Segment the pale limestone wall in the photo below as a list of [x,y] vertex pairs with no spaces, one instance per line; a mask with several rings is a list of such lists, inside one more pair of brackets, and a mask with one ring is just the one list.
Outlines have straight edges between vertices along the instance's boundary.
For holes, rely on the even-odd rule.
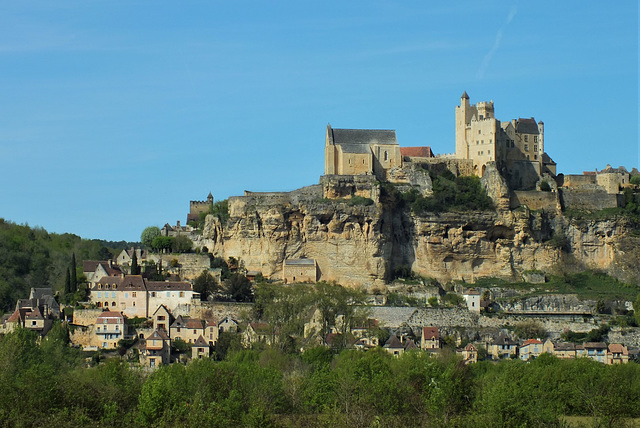
[[597,184],[603,187],[607,193],[614,194],[619,193],[621,188],[629,184],[630,177],[628,173],[598,173],[596,176],[596,180]]
[[320,178],[320,184],[322,187],[323,197],[329,199],[348,199],[354,196],[358,196],[372,199],[375,203],[379,202],[379,186],[377,185],[375,177],[370,175],[366,176],[361,176],[325,175]]
[[72,324],[85,326],[94,325],[98,316],[104,311],[101,309],[75,309],[73,315],[73,319]]
[[531,210],[538,210],[543,209],[549,211],[559,210],[560,206],[557,192],[529,191],[514,191],[511,197],[511,202],[510,206],[512,210],[523,205],[527,206]]
[[585,187],[592,188],[597,185],[597,180],[595,175],[586,175],[572,174],[564,175],[563,187],[570,188],[576,188]]
[[398,168],[402,166],[402,158],[399,145],[383,145],[378,144],[372,145],[373,157],[373,170],[375,175],[380,179],[386,179],[389,170],[393,168]]
[[203,302],[202,305],[192,307],[190,315],[193,318],[208,320],[213,320],[218,323],[223,319],[228,316],[238,321],[245,320],[252,310],[253,304],[249,303],[214,302]]
[[[208,255],[204,254],[185,253],[183,254],[150,254],[148,258],[156,263],[156,264],[162,261],[163,272],[179,275],[182,280],[193,280],[203,272],[203,270],[210,270],[210,259]],[[172,260],[177,260],[179,264],[175,267],[171,267]]]

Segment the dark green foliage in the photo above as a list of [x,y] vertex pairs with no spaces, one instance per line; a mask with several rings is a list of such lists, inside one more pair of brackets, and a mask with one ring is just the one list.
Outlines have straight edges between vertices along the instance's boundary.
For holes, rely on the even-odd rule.
[[0,312],[14,311],[16,299],[28,297],[30,287],[52,287],[54,291],[65,292],[66,273],[69,273],[70,286],[73,273],[70,269],[70,261],[74,252],[79,262],[86,259],[99,260],[104,247],[103,241],[93,240],[84,240],[73,234],[52,234],[41,228],[31,228],[27,226],[19,225],[0,219]]
[[555,232],[550,240],[545,243],[552,247],[564,251],[569,251],[570,247],[570,243],[568,239],[564,233],[560,231]]
[[640,396],[640,364],[606,366],[588,359],[561,360],[546,354],[526,364],[518,360],[496,364],[484,362],[466,366],[455,356],[444,353],[438,358],[422,352],[408,352],[396,359],[384,351],[344,351],[337,355],[326,347],[310,348],[300,355],[287,355],[275,349],[256,351],[240,350],[236,335],[224,333],[218,341],[226,344],[226,358],[218,362],[208,359],[164,366],[147,376],[118,358],[107,359],[87,369],[80,352],[67,346],[68,332],[59,323],[39,345],[33,332],[21,329],[0,338],[0,413],[2,426],[36,426],[54,424],[64,426],[206,426],[217,427],[240,426],[467,426],[562,426],[562,417],[581,416],[593,418],[585,422],[597,426],[622,426],[627,418],[640,418],[636,397]]
[[524,340],[533,338],[542,339],[547,336],[547,332],[544,327],[541,323],[533,320],[527,320],[517,324],[514,330],[514,334],[519,338]]
[[171,345],[172,349],[178,352],[185,352],[191,349],[191,346],[183,340],[179,338],[178,338],[171,340]]
[[153,250],[158,251],[166,252],[172,248],[173,244],[174,238],[169,236],[157,236],[152,240],[151,246]]
[[356,206],[360,205],[361,206],[369,206],[374,204],[373,200],[369,198],[358,196],[354,196],[349,199],[349,205],[352,206]]
[[230,270],[228,265],[226,261],[221,257],[214,257],[211,261],[211,267],[213,268],[217,268],[221,269],[221,277],[223,280],[229,278],[230,274]]
[[552,190],[551,187],[548,182],[544,181],[540,183],[540,190],[545,192],[549,192]]
[[65,295],[71,294],[72,292],[71,286],[70,271],[68,268],[66,271],[65,281],[64,290]]
[[432,176],[433,188],[433,195],[429,197],[425,198],[414,189],[402,195],[402,200],[411,207],[411,210],[416,214],[444,212],[449,211],[474,211],[478,210],[485,211],[494,209],[493,203],[482,186],[479,178],[474,176],[462,176],[456,177],[450,172],[447,169],[443,174]]
[[71,254],[73,255],[72,256],[70,268],[70,284],[71,290],[72,292],[76,292],[78,288],[77,270],[77,266],[75,252]]
[[630,183],[636,185],[640,185],[640,174],[635,174],[637,175],[633,175],[630,179]]
[[248,302],[253,301],[253,292],[252,288],[251,283],[244,275],[238,274],[232,274],[229,278],[224,281],[224,289],[231,299],[238,302]]
[[183,253],[190,252],[193,247],[193,243],[190,238],[185,235],[177,235],[173,240],[171,246],[172,251],[176,253]]
[[442,299],[444,303],[449,305],[452,306],[459,306],[463,304],[465,299],[461,296],[455,293],[447,293]]
[[137,252],[134,248],[134,250],[131,259],[131,263],[130,274],[133,275],[139,275],[140,273],[140,267],[138,263]]
[[200,293],[200,297],[202,301],[206,301],[216,293],[219,289],[219,285],[216,280],[209,272],[205,270],[195,279],[193,288],[196,292]]

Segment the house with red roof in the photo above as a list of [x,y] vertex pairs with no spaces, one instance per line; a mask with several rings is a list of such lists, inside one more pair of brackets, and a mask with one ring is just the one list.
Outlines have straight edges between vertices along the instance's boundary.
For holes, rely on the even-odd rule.
[[100,348],[105,349],[114,349],[118,347],[118,342],[123,339],[126,333],[126,327],[125,318],[122,313],[113,311],[103,311],[97,318],[94,327],[94,333]]
[[527,361],[531,359],[535,359],[543,353],[543,342],[537,339],[527,339],[519,348],[519,358],[524,361]]
[[441,342],[438,327],[423,327],[422,330],[421,345],[421,349],[425,350],[430,349],[439,349],[441,346]]

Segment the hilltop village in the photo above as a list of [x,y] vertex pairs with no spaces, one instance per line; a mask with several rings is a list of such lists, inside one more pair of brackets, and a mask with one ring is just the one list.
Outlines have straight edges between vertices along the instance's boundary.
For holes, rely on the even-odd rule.
[[[455,109],[455,154],[436,155],[429,146],[401,147],[393,130],[337,129],[327,126],[325,137],[325,170],[318,183],[289,192],[248,192],[220,203],[210,193],[205,201],[191,201],[186,222],[159,228],[150,247],[125,250],[110,260],[84,260],[82,270],[87,286],[86,301],[64,308],[51,288],[33,288],[29,297],[18,301],[14,312],[3,317],[0,332],[7,333],[23,327],[45,336],[57,319],[69,323],[71,344],[90,352],[119,352],[149,371],[169,363],[219,356],[221,337],[247,347],[290,343],[299,351],[314,346],[363,349],[380,347],[395,356],[411,350],[440,354],[445,348],[459,354],[466,364],[485,359],[519,358],[527,361],[547,352],[561,358],[590,358],[605,364],[625,363],[638,357],[640,332],[632,317],[640,272],[633,262],[636,224],[625,216],[598,217],[593,214],[636,209],[639,172],[610,167],[577,175],[563,175],[545,150],[544,123],[531,117],[502,121],[496,118],[493,101],[471,104],[465,91]],[[285,331],[283,321],[252,309],[251,302],[261,289],[318,290],[318,283],[336,292],[337,283],[354,292],[328,315],[313,303],[306,306],[298,330]],[[593,279],[627,289],[607,300],[583,293],[576,284]],[[209,278],[217,291],[197,292],[195,282]],[[246,283],[245,293],[238,297],[226,286],[234,281]],[[171,242],[178,239],[189,244],[179,252],[172,251]],[[570,291],[553,288],[561,276]],[[580,277],[582,271],[596,272],[590,277]]]

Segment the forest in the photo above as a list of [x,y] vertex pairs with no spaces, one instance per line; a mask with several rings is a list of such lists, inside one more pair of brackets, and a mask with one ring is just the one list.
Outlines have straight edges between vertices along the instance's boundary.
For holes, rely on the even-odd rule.
[[528,364],[518,360],[464,365],[454,353],[434,357],[419,351],[405,353],[397,358],[380,349],[369,351],[346,350],[336,353],[327,347],[314,347],[303,352],[289,353],[263,346],[255,349],[230,351],[222,362],[204,359],[164,366],[149,374],[123,358],[102,359],[99,354],[87,354],[69,346],[65,327],[59,323],[40,343],[34,333],[22,328],[0,339],[0,426],[20,427],[40,425],[145,427],[194,426],[226,427],[231,426],[320,426],[380,427],[423,426],[427,427],[456,426],[461,427],[566,426],[567,421],[580,421],[591,426],[621,426],[640,417],[640,365],[634,363],[608,366],[587,359],[561,360],[546,354]]
[[116,242],[83,239],[76,235],[50,233],[42,228],[25,225],[18,225],[0,218],[0,314],[14,311],[17,299],[28,297],[30,288],[50,287],[59,292],[64,288],[65,274],[71,266],[74,255],[78,263],[75,267],[77,276],[82,275],[82,260],[105,260],[113,257],[122,249],[130,247],[130,243],[124,241]]

